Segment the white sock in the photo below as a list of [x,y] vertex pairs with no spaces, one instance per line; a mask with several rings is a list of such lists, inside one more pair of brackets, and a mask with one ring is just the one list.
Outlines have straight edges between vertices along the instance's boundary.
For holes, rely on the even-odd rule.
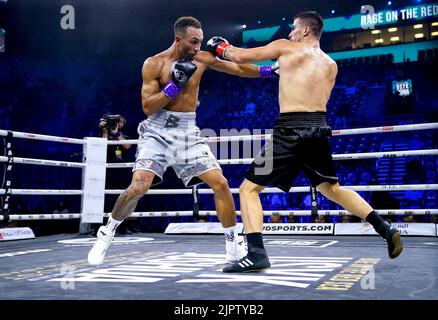
[[116,220],[112,218],[112,214],[110,214],[108,221],[106,225],[107,228],[112,231],[115,231],[118,226],[124,221],[122,220],[123,221]]
[[234,242],[237,235],[237,229],[235,224],[234,226],[226,228],[222,228],[224,229],[225,240],[229,242]]

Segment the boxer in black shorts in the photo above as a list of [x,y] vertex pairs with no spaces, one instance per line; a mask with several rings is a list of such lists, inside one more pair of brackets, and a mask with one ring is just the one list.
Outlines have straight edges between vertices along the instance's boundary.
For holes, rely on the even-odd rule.
[[325,196],[362,219],[368,221],[387,243],[389,258],[396,258],[403,250],[399,231],[395,228],[391,228],[358,193],[340,186],[334,170],[328,138],[332,132],[326,121],[326,106],[335,83],[337,72],[337,63],[320,49],[320,39],[323,27],[323,21],[320,15],[312,10],[295,15],[289,40],[283,39],[274,41],[265,46],[251,49],[243,49],[231,46],[226,40],[220,37],[212,37],[207,44],[207,49],[221,57],[237,63],[242,63],[278,59],[275,65],[261,67],[260,73],[272,74],[279,73],[279,97],[280,113],[271,141],[266,144],[259,157],[255,159],[239,189],[241,213],[247,235],[248,255],[235,263],[225,266],[223,272],[245,272],[262,270],[271,266],[263,243],[262,231],[263,221],[263,211],[259,196],[260,192],[268,185],[276,186],[288,192],[298,172],[303,171],[308,177],[312,185]]
[[[271,185],[279,188],[286,192],[290,190],[295,179],[299,172],[303,171],[309,179],[312,186],[316,187],[324,182],[335,183],[338,181],[333,165],[330,147],[328,139],[331,135],[331,129],[326,122],[326,114],[323,112],[291,112],[289,113],[281,113],[274,129],[272,139],[265,146],[262,151],[260,156],[255,159],[246,175],[246,179],[256,184],[263,186]],[[272,168],[265,164],[272,161]]]

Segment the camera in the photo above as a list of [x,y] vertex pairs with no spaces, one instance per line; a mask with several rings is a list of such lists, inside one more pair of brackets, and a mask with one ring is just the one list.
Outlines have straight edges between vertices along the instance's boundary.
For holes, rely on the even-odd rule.
[[102,121],[105,123],[104,125],[107,129],[112,131],[118,128],[118,123],[122,118],[123,117],[119,114],[114,115],[109,113],[107,114],[105,114],[101,119],[101,123]]

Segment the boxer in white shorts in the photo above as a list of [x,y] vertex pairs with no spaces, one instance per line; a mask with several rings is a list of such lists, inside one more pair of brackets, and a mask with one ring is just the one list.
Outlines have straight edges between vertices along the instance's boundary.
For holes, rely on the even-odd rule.
[[101,264],[118,225],[133,212],[139,199],[149,190],[150,186],[160,182],[167,167],[171,165],[179,177],[187,187],[200,183],[206,183],[214,192],[217,215],[224,229],[226,248],[226,262],[234,262],[247,255],[243,237],[238,236],[236,230],[236,215],[234,201],[226,179],[217,161],[204,141],[200,138],[199,131],[195,123],[195,113],[198,103],[198,96],[201,77],[207,68],[243,77],[271,77],[270,71],[251,64],[242,65],[218,59],[210,52],[200,51],[203,35],[201,23],[193,17],[181,17],[175,22],[174,29],[175,38],[171,47],[146,60],[142,69],[143,84],[141,93],[143,112],[150,117],[139,125],[140,140],[131,184],[118,198],[106,225],[99,228],[96,242],[88,255],[89,264]]
[[195,122],[196,112],[173,112],[161,109],[158,113],[154,114],[140,124],[138,128],[140,139],[137,150],[136,156],[136,160],[133,171],[140,170],[152,171],[155,175],[152,185],[158,184],[162,181],[164,172],[170,165],[177,175],[182,181],[187,188],[204,182],[198,177],[210,170],[221,170],[219,163],[211,151],[204,138],[200,137],[200,131]]

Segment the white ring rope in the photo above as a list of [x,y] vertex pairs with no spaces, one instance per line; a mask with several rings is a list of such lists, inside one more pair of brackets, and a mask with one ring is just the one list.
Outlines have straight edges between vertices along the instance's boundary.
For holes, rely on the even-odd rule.
[[[332,154],[333,160],[346,160],[365,159],[388,158],[393,158],[411,156],[438,155],[438,149],[427,149],[423,150],[399,151],[374,152],[366,153],[335,154],[333,156]],[[236,165],[251,164],[255,158],[243,158],[241,159],[219,159],[218,162],[222,165]],[[128,163],[106,163],[107,168],[126,168],[133,167],[135,163],[132,162]]]
[[[69,219],[81,219],[81,213],[66,213],[64,214],[33,214],[9,215],[9,221],[26,220],[56,220],[60,219],[64,220]],[[388,209],[386,210],[374,210],[380,215],[438,215],[438,209]],[[193,216],[193,211],[153,211],[151,212],[134,212],[128,217],[168,217],[189,216]],[[282,216],[309,216],[312,214],[311,210],[268,210],[263,211],[265,216],[269,216],[275,213],[277,213]],[[346,210],[318,210],[318,215],[326,216],[349,215],[354,215]],[[200,216],[217,216],[216,211],[203,210],[198,212]],[[241,215],[241,211],[236,211],[236,215]],[[105,213],[103,216],[108,217],[110,213]],[[4,217],[0,214],[0,222]]]
[[17,138],[18,138],[47,141],[66,143],[79,144],[86,144],[86,141],[83,139],[79,139],[63,137],[46,135],[29,133],[12,131],[0,130],[0,136],[7,136],[9,131],[10,133],[11,131],[12,137]]
[[[423,123],[419,124],[402,125],[377,127],[350,129],[332,130],[332,135],[335,136],[348,135],[363,134],[376,133],[395,132],[417,130],[421,130],[438,129],[438,123]],[[0,136],[7,136],[10,132],[13,138],[19,138],[66,143],[81,144],[86,144],[85,139],[79,139],[55,136],[12,131],[0,130]],[[242,141],[262,140],[270,139],[271,135],[267,134],[262,134],[260,135],[225,136],[219,137],[212,137],[206,138],[210,142]],[[130,139],[132,140],[107,141],[109,145],[128,144],[137,144],[139,140],[137,139]]]
[[[83,163],[75,162],[59,161],[53,160],[39,159],[25,158],[15,157],[11,157],[11,162],[15,164],[19,164],[40,165],[51,166],[66,167],[85,168],[87,164]],[[0,163],[8,162],[9,161],[8,157],[2,156],[0,156]]]
[[[362,128],[350,129],[332,130],[332,136],[352,135],[363,134],[379,133],[396,132],[418,130],[423,130],[438,129],[438,123],[424,123],[422,124],[415,124],[405,125],[389,126]],[[207,142],[215,143],[218,142],[251,141],[260,140],[266,140],[271,138],[271,134],[262,134],[258,135],[227,136],[211,137],[206,138]],[[140,141],[137,139],[131,139],[129,140],[107,141],[108,145],[136,144]]]
[[[343,160],[366,159],[389,158],[413,156],[438,155],[438,149],[426,149],[424,150],[398,151],[384,152],[359,153],[347,154],[333,154],[333,160]],[[84,168],[86,163],[39,159],[15,157],[11,157],[11,162],[17,164],[39,165],[65,167]],[[240,159],[222,159],[218,160],[221,165],[228,165],[251,164],[254,159],[252,158],[244,158]],[[129,168],[134,166],[133,162],[129,163],[110,163],[106,164],[106,168]],[[9,161],[9,158],[5,156],[0,156],[0,163],[5,163]]]
[[[343,188],[358,191],[395,191],[418,190],[438,190],[438,184],[416,184],[414,185],[377,185],[343,186]],[[150,189],[146,194],[156,195],[183,194],[192,194],[192,189]],[[292,187],[289,191],[289,193],[299,193],[310,192],[310,186],[300,186],[298,187]],[[261,193],[284,193],[281,189],[277,188],[265,188]],[[214,194],[213,189],[198,189],[198,194]],[[114,190],[105,190],[105,194],[121,194],[124,190],[112,189]],[[239,194],[239,188],[230,188],[232,194]]]
[[332,130],[332,135],[335,136],[348,135],[367,134],[376,133],[397,132],[417,130],[421,130],[438,129],[438,123],[424,123],[422,124],[399,125],[393,126],[384,126],[378,127],[360,128],[352,129]]
[[[412,185],[370,185],[348,186],[343,186],[343,188],[358,191],[396,191],[419,190],[438,190],[438,184],[416,184]],[[83,190],[62,190],[40,189],[10,189],[12,195],[83,195]],[[151,189],[144,194],[147,195],[173,195],[192,194],[192,189]],[[311,191],[309,186],[300,186],[298,187],[292,187],[289,191],[289,193],[302,193]],[[265,188],[261,193],[283,193],[283,191],[277,188]],[[104,194],[120,194],[126,190],[122,189],[107,189]],[[199,194],[214,194],[213,189],[198,189]],[[237,188],[230,188],[232,194],[239,194],[239,189]],[[6,193],[6,189],[0,189],[0,195]]]
[[[68,189],[62,190],[40,189],[10,189],[11,193],[11,195],[83,195],[83,190],[66,190]],[[1,195],[6,193],[6,189],[0,189],[0,195]]]

